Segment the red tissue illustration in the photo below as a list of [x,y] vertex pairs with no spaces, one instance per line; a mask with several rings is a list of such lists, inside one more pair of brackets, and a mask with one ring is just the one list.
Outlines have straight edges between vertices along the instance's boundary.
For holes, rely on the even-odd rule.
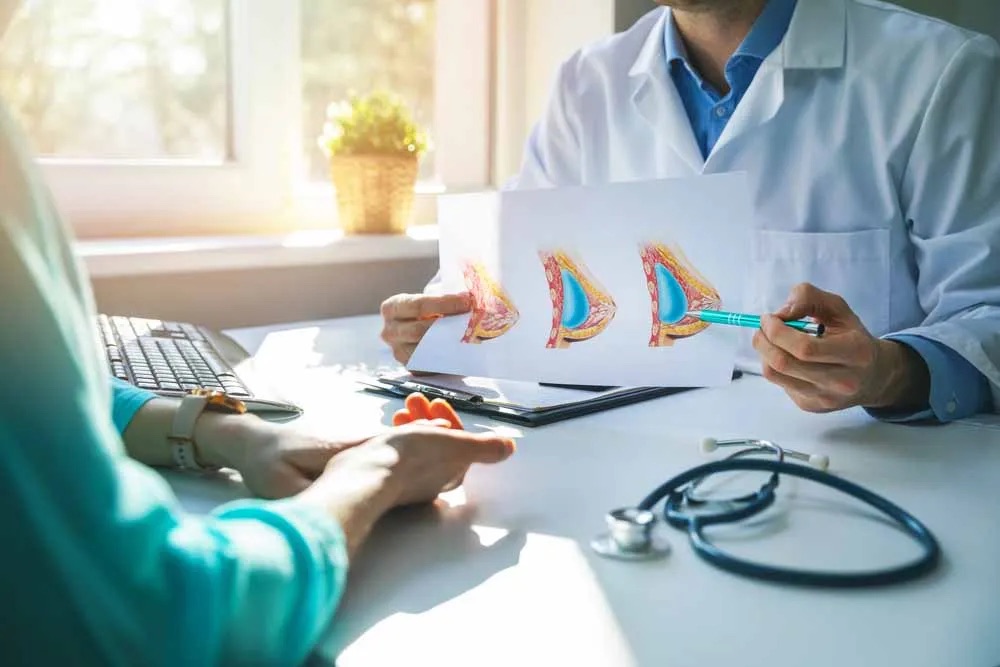
[[519,321],[519,312],[500,284],[492,278],[485,266],[478,262],[466,262],[463,270],[466,287],[472,296],[473,304],[468,326],[462,339],[463,343],[476,344],[499,337],[506,333]]
[[695,270],[679,249],[671,248],[664,244],[655,242],[640,246],[640,252],[651,301],[652,329],[649,347],[665,347],[673,345],[675,340],[692,336],[704,331],[709,325],[691,314],[695,311],[708,310],[720,310],[721,298],[717,290]]

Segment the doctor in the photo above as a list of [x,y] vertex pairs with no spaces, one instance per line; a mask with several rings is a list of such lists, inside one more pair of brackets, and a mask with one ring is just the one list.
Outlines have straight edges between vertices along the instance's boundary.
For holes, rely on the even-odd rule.
[[[802,409],[819,412],[862,406],[883,419],[946,421],[997,408],[1000,398],[1000,47],[989,38],[875,0],[665,0],[628,31],[582,49],[561,67],[547,112],[532,133],[515,187],[536,188],[746,171],[753,191],[755,237],[743,310],[772,313],[745,346],[746,363],[783,388]],[[450,314],[468,307],[463,295],[427,296],[399,295],[383,304],[384,338],[402,361],[408,358],[434,314]],[[779,320],[813,316],[827,325],[828,335],[817,340],[782,325]]]

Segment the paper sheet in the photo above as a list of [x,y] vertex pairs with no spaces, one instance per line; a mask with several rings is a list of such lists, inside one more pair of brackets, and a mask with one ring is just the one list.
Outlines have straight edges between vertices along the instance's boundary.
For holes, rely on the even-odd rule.
[[748,188],[743,174],[730,174],[682,179],[626,183],[600,186],[448,196],[440,202],[442,288],[447,292],[472,291],[476,300],[473,314],[438,320],[418,347],[408,367],[412,370],[537,382],[634,386],[714,386],[730,382],[739,338],[736,328],[704,324],[685,314],[692,309],[726,310],[727,305],[741,302],[742,283],[747,273],[751,220]]

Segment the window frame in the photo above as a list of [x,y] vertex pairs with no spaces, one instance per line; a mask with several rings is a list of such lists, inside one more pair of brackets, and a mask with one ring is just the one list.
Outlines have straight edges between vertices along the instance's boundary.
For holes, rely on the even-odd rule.
[[[302,148],[301,6],[297,0],[229,0],[228,30],[230,119],[229,158],[221,165],[169,160],[110,161],[43,158],[39,161],[60,210],[79,236],[89,238],[241,234],[336,226],[336,206],[332,185],[305,182]],[[416,222],[433,222],[436,212],[435,200],[439,193],[486,189],[493,184],[493,63],[495,0],[436,0],[435,142],[439,182],[417,184]]]

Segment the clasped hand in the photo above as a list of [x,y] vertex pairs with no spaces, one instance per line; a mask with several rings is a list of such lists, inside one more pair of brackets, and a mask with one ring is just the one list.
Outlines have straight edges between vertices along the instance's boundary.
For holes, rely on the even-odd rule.
[[[336,470],[343,483],[348,484],[351,469],[363,470],[369,473],[380,470],[394,505],[429,501],[460,483],[470,466],[475,463],[496,463],[508,458],[514,451],[513,441],[491,434],[473,434],[463,430],[461,421],[450,405],[443,401],[430,402],[420,394],[408,396],[406,410],[398,412],[393,421],[394,428],[384,428],[366,438],[340,440],[322,437],[296,427],[271,424],[253,417],[240,418],[246,428],[239,447],[230,447],[227,464],[240,472],[247,487],[255,495],[266,498],[282,498],[303,492],[328,470]],[[232,443],[236,438],[228,437],[225,441]]]

